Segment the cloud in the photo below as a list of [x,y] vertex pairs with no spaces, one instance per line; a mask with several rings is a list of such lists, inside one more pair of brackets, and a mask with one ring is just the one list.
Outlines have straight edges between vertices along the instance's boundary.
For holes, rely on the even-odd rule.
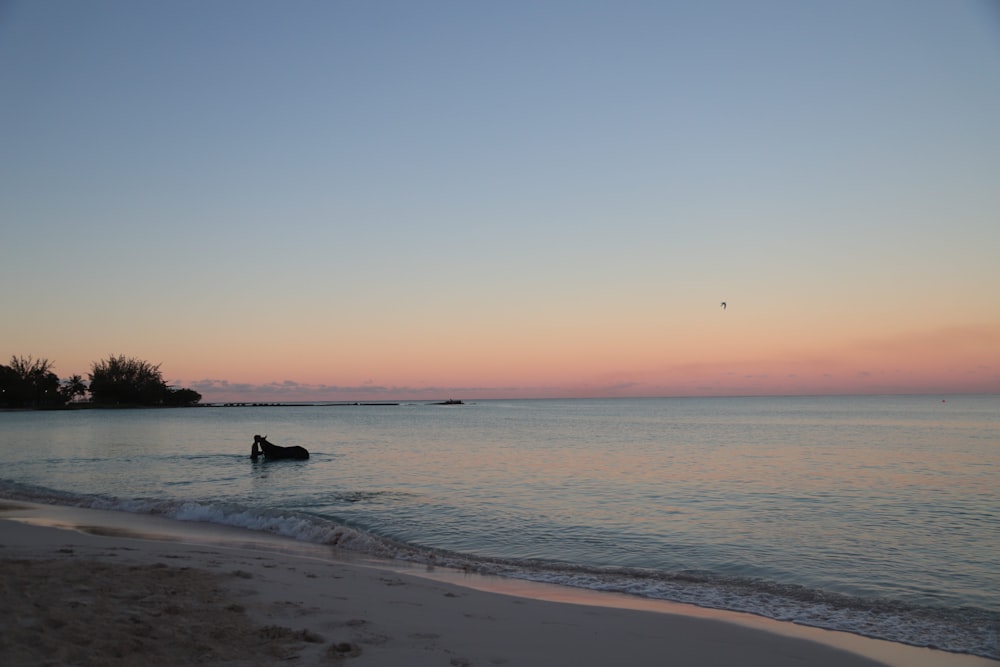
[[410,385],[383,385],[368,377],[349,385],[301,382],[289,379],[258,384],[205,378],[191,383],[176,382],[175,386],[189,387],[201,393],[205,402],[388,401],[408,400],[554,398],[620,396],[665,396],[822,394],[835,393],[979,393],[1000,391],[1000,328],[983,325],[912,332],[888,337],[848,341],[834,348],[806,351],[789,350],[779,355],[676,364],[619,370],[555,384],[544,382],[497,386],[446,384]]
[[329,402],[363,400],[435,400],[451,398],[514,398],[525,394],[534,396],[559,395],[556,387],[546,390],[512,386],[497,387],[441,386],[387,386],[371,384],[351,385],[344,386],[319,383],[311,384],[288,380],[260,384],[236,383],[218,379],[201,379],[185,385],[202,394],[204,402],[287,402],[306,401]]

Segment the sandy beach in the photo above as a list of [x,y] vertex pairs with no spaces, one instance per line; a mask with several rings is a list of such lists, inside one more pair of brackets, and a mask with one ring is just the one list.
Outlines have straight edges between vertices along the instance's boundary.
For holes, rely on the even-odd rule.
[[455,572],[407,571],[401,566],[357,562],[282,547],[280,539],[268,544],[240,545],[236,530],[216,541],[217,527],[198,535],[197,528],[151,517],[8,502],[0,505],[0,600],[0,665],[270,665],[274,664],[379,666],[566,665],[725,665],[862,667],[876,665],[992,665],[996,662],[785,624],[698,609],[648,602],[628,605],[613,597],[507,582],[482,582]]

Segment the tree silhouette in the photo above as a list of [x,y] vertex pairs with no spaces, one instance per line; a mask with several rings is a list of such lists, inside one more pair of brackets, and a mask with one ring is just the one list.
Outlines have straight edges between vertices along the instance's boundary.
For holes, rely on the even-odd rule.
[[156,405],[163,404],[169,391],[158,366],[136,358],[112,355],[107,359],[94,363],[89,375],[91,396],[94,403],[103,404],[134,405]]
[[91,403],[98,405],[191,406],[200,402],[202,394],[190,389],[175,389],[164,382],[158,366],[137,358],[113,355],[106,359],[92,364],[89,389],[80,374],[61,381],[52,369],[55,365],[46,358],[35,359],[30,356],[12,356],[9,365],[0,365],[0,407],[15,408],[53,408],[62,407],[91,392]]
[[201,401],[202,395],[198,392],[192,389],[184,388],[178,389],[168,388],[168,392],[164,399],[164,404],[172,406],[190,406],[196,404]]
[[30,356],[11,356],[10,366],[0,366],[0,404],[12,407],[51,407],[61,405],[63,401],[58,378],[52,371],[53,365],[48,359],[34,359]]
[[80,375],[76,374],[62,381],[62,386],[61,390],[63,397],[66,402],[72,402],[78,397],[84,396],[88,390],[87,386]]

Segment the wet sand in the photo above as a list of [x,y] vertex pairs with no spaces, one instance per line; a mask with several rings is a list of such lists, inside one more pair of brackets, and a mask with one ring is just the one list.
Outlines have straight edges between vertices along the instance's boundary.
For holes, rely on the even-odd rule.
[[218,526],[184,524],[154,517],[7,502],[0,504],[0,628],[0,665],[271,665],[280,664],[402,667],[496,665],[540,666],[563,665],[698,665],[871,667],[876,664],[986,666],[996,662],[679,605],[469,576],[458,572],[409,569],[399,564],[366,562],[335,550]]

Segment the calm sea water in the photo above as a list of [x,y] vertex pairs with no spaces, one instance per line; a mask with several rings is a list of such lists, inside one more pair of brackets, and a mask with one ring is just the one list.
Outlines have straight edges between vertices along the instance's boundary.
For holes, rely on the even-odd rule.
[[[432,562],[497,574],[726,608],[918,645],[1000,659],[1000,396],[856,397],[484,401],[465,405],[309,406],[1,413],[0,418],[0,497],[162,514],[174,518],[236,525],[391,558]],[[248,459],[253,435],[259,432],[277,444],[307,446],[310,461],[255,463]]]

